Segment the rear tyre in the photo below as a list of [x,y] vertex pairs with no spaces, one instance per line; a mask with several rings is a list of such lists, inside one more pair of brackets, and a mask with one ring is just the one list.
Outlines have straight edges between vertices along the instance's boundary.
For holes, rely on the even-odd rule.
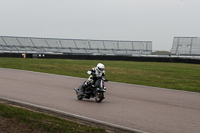
[[99,103],[104,99],[104,93],[102,92],[96,92],[95,96],[95,100],[98,104]]

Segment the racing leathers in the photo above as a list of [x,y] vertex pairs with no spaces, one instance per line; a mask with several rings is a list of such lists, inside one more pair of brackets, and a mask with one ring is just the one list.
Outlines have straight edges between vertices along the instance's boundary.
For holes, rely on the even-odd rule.
[[95,83],[99,77],[103,77],[106,81],[107,79],[105,77],[105,71],[103,70],[101,71],[97,68],[99,67],[94,67],[96,68],[92,68],[90,71],[86,72],[90,75],[88,79],[85,83],[81,89],[81,94],[84,94],[85,92],[85,88],[89,89],[89,87],[90,89],[92,85],[95,85]]

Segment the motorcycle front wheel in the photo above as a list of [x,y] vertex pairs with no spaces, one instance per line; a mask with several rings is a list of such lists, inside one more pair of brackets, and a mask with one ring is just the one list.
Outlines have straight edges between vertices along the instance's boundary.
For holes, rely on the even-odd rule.
[[83,96],[79,95],[77,95],[78,100],[82,100],[83,98]]
[[98,104],[99,103],[104,99],[104,93],[102,92],[96,92],[95,96],[95,100]]

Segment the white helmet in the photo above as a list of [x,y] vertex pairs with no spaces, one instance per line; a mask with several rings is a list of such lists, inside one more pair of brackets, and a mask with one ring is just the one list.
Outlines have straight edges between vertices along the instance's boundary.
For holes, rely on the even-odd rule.
[[98,63],[97,66],[97,70],[100,72],[104,72],[105,67],[102,63]]

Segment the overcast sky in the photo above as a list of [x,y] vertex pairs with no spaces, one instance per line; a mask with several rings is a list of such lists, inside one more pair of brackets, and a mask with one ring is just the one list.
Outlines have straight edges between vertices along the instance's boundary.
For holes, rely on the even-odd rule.
[[55,38],[78,39],[87,39],[110,40],[148,41],[153,41],[153,50],[165,50],[169,51],[171,49],[174,36],[193,37],[200,37],[200,0],[0,0],[0,36],[11,36]]

